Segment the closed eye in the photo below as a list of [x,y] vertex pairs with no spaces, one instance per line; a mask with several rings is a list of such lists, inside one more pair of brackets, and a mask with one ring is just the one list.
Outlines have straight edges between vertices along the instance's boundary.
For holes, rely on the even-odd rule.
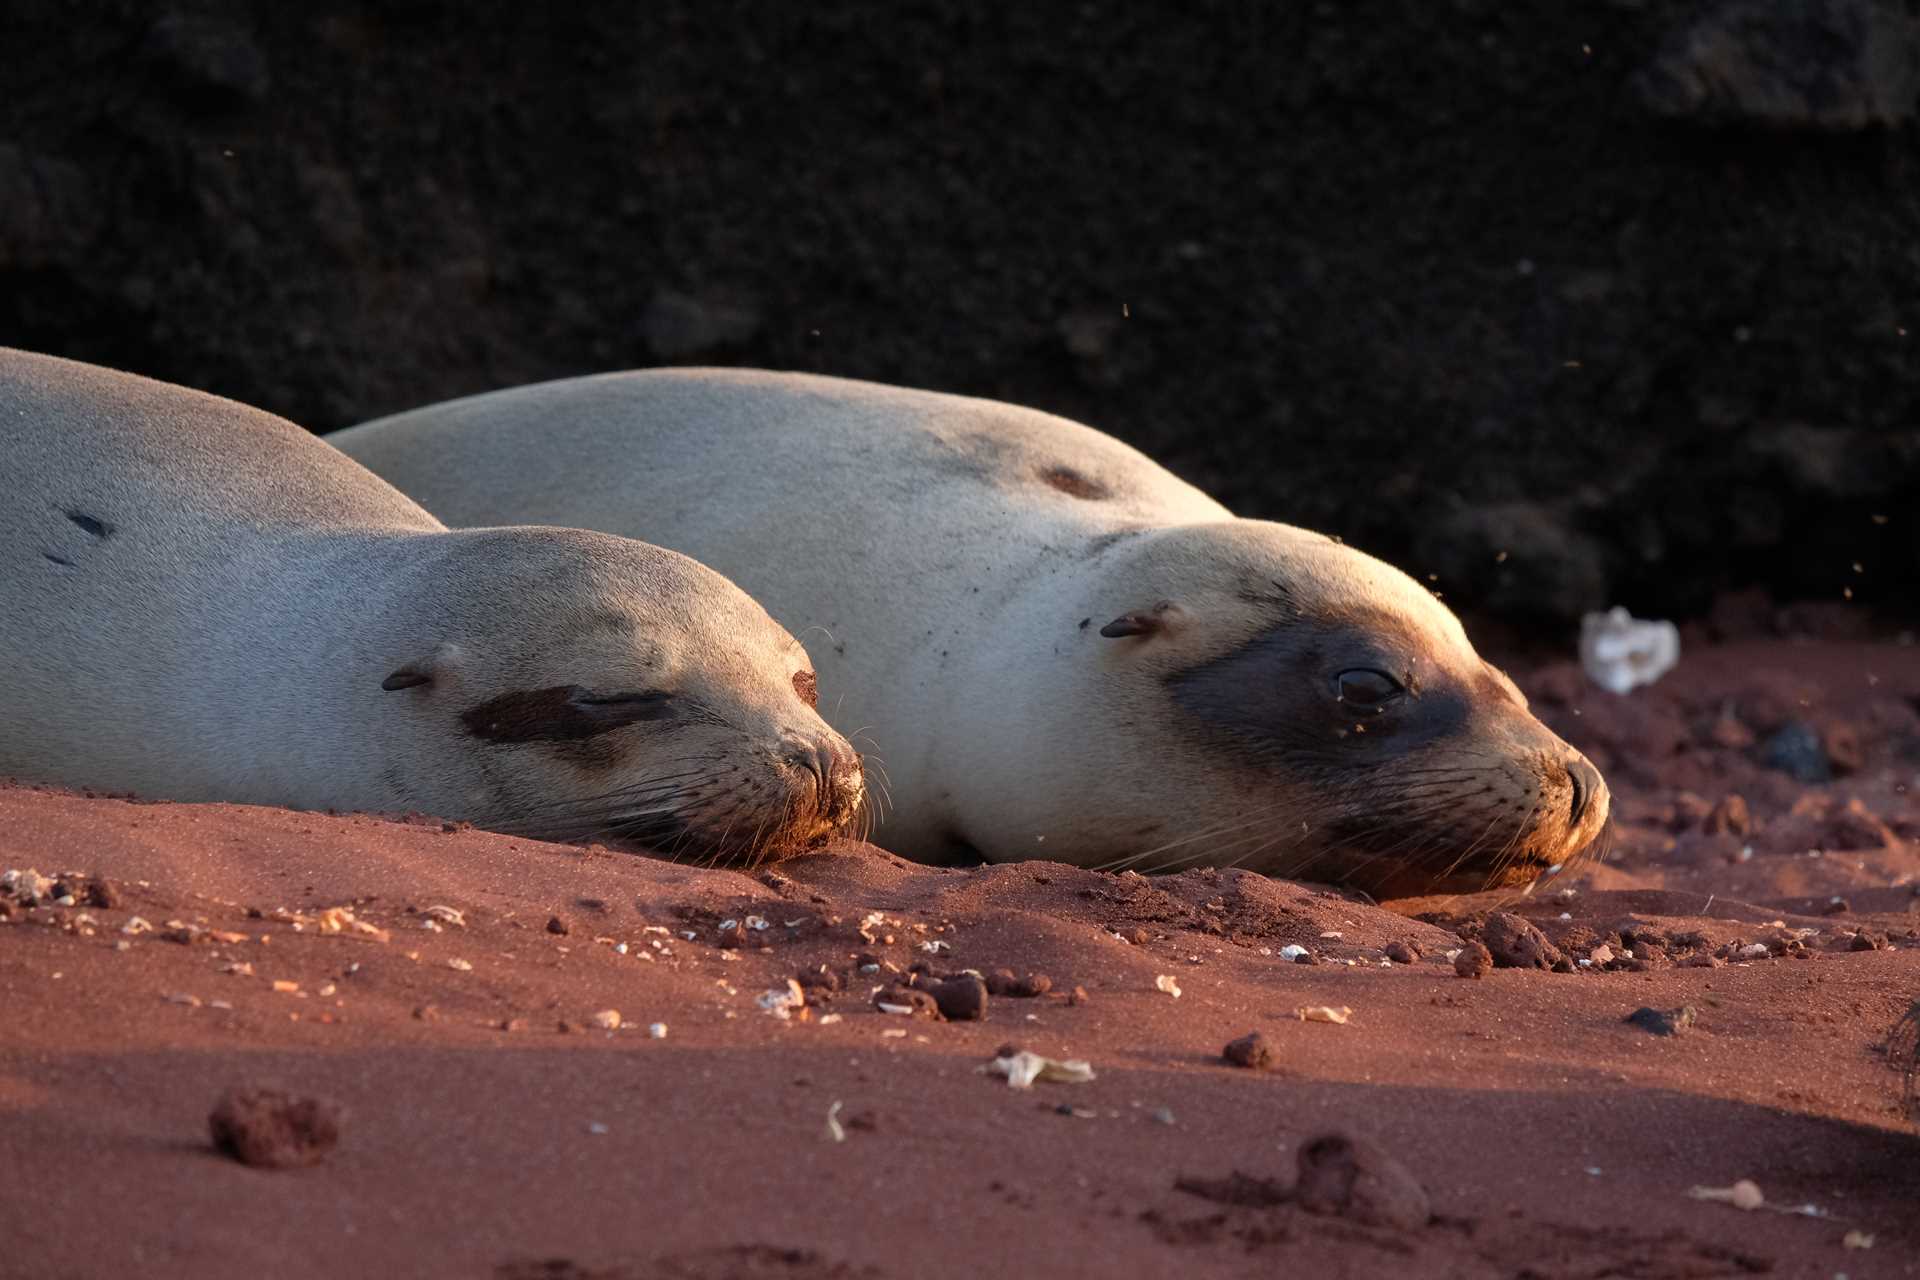
[[510,692],[473,706],[460,717],[472,735],[496,743],[580,740],[636,723],[670,718],[677,713],[673,694],[652,690],[598,693],[576,686],[556,686],[543,689]]

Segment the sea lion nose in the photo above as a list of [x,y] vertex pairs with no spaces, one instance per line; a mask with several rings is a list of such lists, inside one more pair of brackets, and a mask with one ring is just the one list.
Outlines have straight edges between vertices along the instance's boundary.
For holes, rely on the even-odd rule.
[[864,779],[860,756],[839,740],[812,740],[793,745],[786,757],[787,764],[810,775],[813,780],[816,807],[821,817],[837,827],[854,817],[864,797]]
[[1610,799],[1607,786],[1600,772],[1583,756],[1576,756],[1565,764],[1572,792],[1567,820],[1568,828],[1577,828],[1592,814],[1597,812],[1604,818]]

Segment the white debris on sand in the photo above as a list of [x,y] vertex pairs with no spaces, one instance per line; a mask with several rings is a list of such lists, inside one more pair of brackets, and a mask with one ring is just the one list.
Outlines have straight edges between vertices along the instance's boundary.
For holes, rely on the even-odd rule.
[[980,1069],[983,1073],[1005,1075],[1011,1088],[1028,1089],[1036,1082],[1071,1083],[1085,1083],[1093,1080],[1095,1076],[1090,1064],[1083,1060],[1055,1060],[1033,1052],[1021,1050],[1008,1055],[998,1056]]
[[1588,613],[1583,617],[1579,645],[1580,662],[1587,675],[1596,685],[1619,696],[1637,687],[1654,683],[1678,662],[1680,651],[1679,630],[1672,622],[1634,619],[1624,608],[1616,606],[1604,613]]

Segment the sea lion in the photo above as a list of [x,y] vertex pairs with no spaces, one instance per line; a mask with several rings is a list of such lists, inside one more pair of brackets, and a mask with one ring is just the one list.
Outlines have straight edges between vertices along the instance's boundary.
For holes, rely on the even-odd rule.
[[537,836],[623,836],[665,852],[765,858],[820,836],[852,819],[863,794],[858,755],[814,711],[815,680],[805,650],[732,582],[680,554],[602,533],[539,527],[451,531],[389,485],[294,424],[228,400],[63,359],[0,349],[0,774],[164,798],[432,814]]
[[1129,447],[1081,424],[1013,405],[823,377],[750,371],[684,369],[607,374],[512,389],[426,407],[336,433],[331,440],[454,525],[540,519],[647,538],[692,554],[730,575],[816,648],[835,694],[822,711],[884,765],[894,806],[878,837],[919,860],[1051,858],[1091,866],[1241,865],[1284,876],[1340,880],[1383,896],[1525,883],[1588,848],[1608,817],[1608,791],[1594,766],[1535,719],[1514,683],[1476,654],[1455,616],[1409,576],[1313,531],[1241,518]]

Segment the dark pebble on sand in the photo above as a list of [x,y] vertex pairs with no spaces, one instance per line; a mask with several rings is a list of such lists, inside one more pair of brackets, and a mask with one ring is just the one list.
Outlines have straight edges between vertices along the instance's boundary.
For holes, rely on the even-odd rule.
[[1294,957],[1294,963],[1305,965],[1315,965],[1320,964],[1321,960],[1317,953],[1310,950],[1303,950],[1300,954]]
[[1487,947],[1478,941],[1467,940],[1454,958],[1455,973],[1462,978],[1478,979],[1493,968],[1493,958]]
[[1071,1006],[1081,1006],[1089,1003],[1090,998],[1084,987],[1076,985],[1067,996],[1067,1003]]
[[1849,943],[1849,950],[1854,952],[1884,950],[1888,945],[1887,935],[1862,930],[1853,934]]
[[1229,1064],[1246,1069],[1265,1070],[1273,1066],[1274,1056],[1268,1043],[1262,1034],[1256,1031],[1228,1043],[1222,1050],[1222,1057]]
[[296,1167],[318,1163],[337,1143],[346,1112],[339,1104],[322,1098],[296,1096],[271,1088],[230,1088],[209,1115],[209,1127],[215,1148],[250,1166],[273,1168]]
[[1299,1175],[1293,1192],[1300,1207],[1315,1214],[1338,1216],[1369,1225],[1411,1230],[1426,1226],[1431,1218],[1430,1200],[1423,1186],[1401,1162],[1366,1140],[1335,1133],[1314,1137],[1301,1147],[1298,1158]]
[[1625,1017],[1624,1022],[1660,1036],[1677,1036],[1693,1027],[1697,1018],[1697,1012],[1691,1005],[1664,1011],[1646,1007],[1641,1007]]
[[1857,731],[1849,724],[1837,723],[1829,726],[1822,735],[1821,744],[1833,773],[1844,775],[1858,772],[1865,765],[1865,755],[1860,743]]
[[1495,967],[1568,971],[1571,967],[1564,955],[1532,924],[1519,916],[1505,912],[1493,912],[1487,919],[1481,931],[1481,940],[1489,952]]
[[1002,968],[993,971],[984,977],[989,994],[1018,998],[1034,998],[1045,994],[1052,989],[1051,979],[1047,975],[1035,973],[1022,977],[1016,976],[1012,970]]
[[871,951],[864,951],[857,954],[855,958],[855,964],[857,969],[877,968],[882,964],[881,957]]
[[87,882],[84,898],[86,906],[103,909],[114,909],[120,905],[121,895],[111,881],[101,877],[95,877]]
[[571,926],[568,921],[556,914],[551,916],[546,925],[547,932],[565,937],[571,933]]
[[1752,827],[1750,811],[1745,799],[1737,794],[1730,794],[1723,797],[1708,814],[1704,824],[1707,833],[1743,836],[1750,834]]
[[840,974],[833,970],[823,967],[820,969],[805,971],[795,975],[795,980],[804,988],[810,991],[840,992],[844,986],[844,981]]
[[1151,941],[1151,934],[1144,928],[1136,927],[1125,935],[1128,942],[1136,946],[1143,946]]
[[1417,963],[1421,957],[1417,949],[1405,942],[1396,941],[1388,944],[1385,950],[1385,954],[1388,959],[1398,964],[1409,965]]
[[1760,750],[1760,762],[1766,767],[1780,771],[1801,782],[1813,784],[1829,782],[1832,775],[1832,768],[1818,732],[1804,721],[1794,720],[1784,725],[1766,740]]
[[927,991],[903,985],[895,984],[884,988],[874,996],[875,1006],[884,1005],[905,1007],[912,1010],[911,1016],[940,1020],[942,1015],[933,996]]
[[980,1020],[985,1017],[988,1001],[988,990],[984,980],[969,974],[960,974],[934,985],[930,992],[941,1014],[950,1021]]
[[1821,914],[1830,916],[1849,913],[1851,909],[1848,901],[1844,898],[1834,897],[1821,907]]

